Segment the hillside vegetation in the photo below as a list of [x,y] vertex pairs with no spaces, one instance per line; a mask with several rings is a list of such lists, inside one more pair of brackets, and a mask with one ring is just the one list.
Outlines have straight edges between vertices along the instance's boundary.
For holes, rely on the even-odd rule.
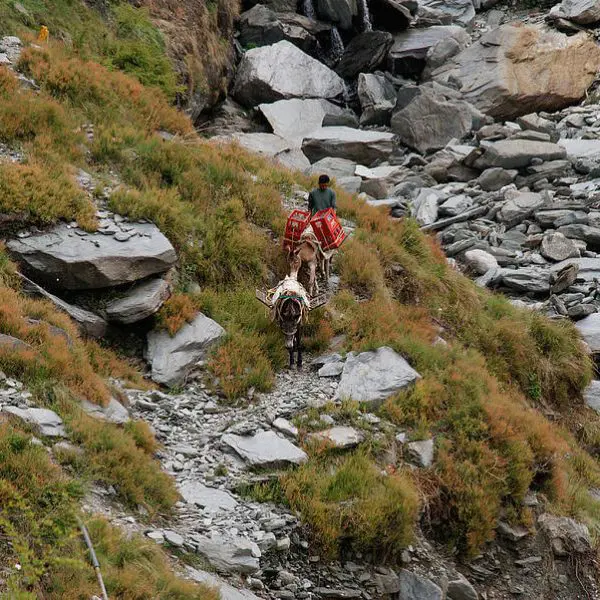
[[[436,461],[429,470],[412,472],[390,458],[395,430],[386,438],[371,439],[353,454],[337,455],[322,447],[307,444],[311,461],[259,494],[285,501],[301,513],[325,552],[334,555],[348,538],[365,553],[393,559],[411,541],[420,508],[427,506],[431,532],[465,554],[475,554],[493,535],[499,515],[513,523],[530,524],[532,515],[521,502],[529,488],[540,492],[552,511],[582,519],[597,536],[600,507],[587,490],[600,485],[600,469],[592,457],[600,448],[599,420],[583,411],[580,394],[592,376],[592,366],[571,323],[553,322],[481,290],[449,266],[436,243],[409,220],[398,222],[340,192],[340,213],[358,226],[336,261],[342,288],[325,309],[311,316],[308,346],[323,351],[335,334],[344,334],[342,351],[365,350],[387,344],[402,354],[423,377],[415,387],[388,400],[380,413],[415,439],[436,436]],[[21,89],[12,73],[0,68],[0,141],[25,154],[23,163],[1,163],[0,212],[16,215],[16,225],[45,225],[61,218],[95,229],[95,207],[73,181],[74,168],[82,167],[108,183],[118,174],[121,184],[108,203],[122,215],[153,219],[176,246],[180,259],[177,295],[162,310],[158,321],[173,332],[200,309],[227,328],[228,337],[209,362],[229,401],[239,401],[251,387],[267,391],[285,358],[281,336],[254,299],[254,287],[283,272],[280,252],[274,238],[281,234],[285,217],[279,200],[297,184],[307,188],[311,182],[232,146],[218,146],[198,138],[188,120],[169,105],[168,96],[121,72],[98,49],[98,63],[85,51],[52,42],[47,48],[25,50],[18,67],[41,86],[38,93]],[[70,323],[46,304],[21,297],[11,263],[1,254],[0,332],[26,340],[32,350],[1,349],[0,369],[26,383],[38,401],[59,411],[85,457],[63,456],[64,470],[50,464],[47,453],[30,444],[28,434],[16,425],[5,424],[0,435],[2,508],[2,529],[13,546],[1,542],[0,548],[24,567],[10,579],[13,589],[48,598],[74,598],[94,580],[73,520],[83,484],[93,477],[115,485],[125,503],[165,513],[177,499],[172,484],[151,457],[155,445],[141,423],[124,429],[94,422],[80,413],[77,398],[103,403],[111,393],[104,379],[109,372],[140,386],[139,375],[108,351],[80,339]],[[103,522],[92,522],[92,534],[108,567],[111,597],[130,598],[186,598],[209,597],[206,589],[178,582],[165,569],[159,550],[120,543],[118,534]],[[351,423],[364,408],[350,403],[326,408]],[[61,342],[49,324],[64,330],[73,343]],[[561,418],[553,424],[540,410],[551,407]],[[91,141],[83,133],[84,123],[94,125]],[[166,142],[159,130],[176,136]]]

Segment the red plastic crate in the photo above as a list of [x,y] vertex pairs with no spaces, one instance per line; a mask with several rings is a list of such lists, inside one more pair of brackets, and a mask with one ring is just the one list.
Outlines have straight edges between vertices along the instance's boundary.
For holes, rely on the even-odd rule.
[[293,250],[295,246],[299,241],[302,234],[310,222],[310,212],[297,209],[294,209],[288,218],[283,241],[283,247],[287,250]]
[[313,229],[323,249],[327,251],[338,248],[343,242],[346,236],[344,230],[339,222],[333,209],[329,208],[324,210],[319,211],[315,214],[310,222]]

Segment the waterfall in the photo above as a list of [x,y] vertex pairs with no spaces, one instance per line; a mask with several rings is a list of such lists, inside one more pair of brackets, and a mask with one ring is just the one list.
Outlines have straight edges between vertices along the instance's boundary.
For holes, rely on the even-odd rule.
[[331,31],[331,49],[330,53],[332,59],[336,61],[340,59],[344,52],[344,44],[342,39],[336,26],[332,26]]
[[316,20],[316,16],[314,7],[313,2],[313,0],[303,0],[303,9],[304,15],[308,18],[312,20]]
[[359,0],[359,13],[362,19],[362,31],[372,31],[372,25],[370,20],[369,9],[368,5],[367,0]]

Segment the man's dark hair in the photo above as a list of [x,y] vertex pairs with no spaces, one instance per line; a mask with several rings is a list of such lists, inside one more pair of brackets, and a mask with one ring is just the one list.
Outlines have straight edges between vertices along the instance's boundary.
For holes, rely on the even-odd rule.
[[330,182],[330,179],[328,175],[324,174],[322,175],[320,175],[318,181],[319,184],[325,184]]

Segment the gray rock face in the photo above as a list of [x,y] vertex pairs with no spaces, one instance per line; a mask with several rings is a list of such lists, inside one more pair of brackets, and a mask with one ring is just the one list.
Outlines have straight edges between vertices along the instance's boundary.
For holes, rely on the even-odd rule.
[[402,569],[399,574],[400,584],[400,597],[403,600],[443,600],[443,595],[442,590],[430,580],[408,570]]
[[22,284],[22,290],[29,295],[46,299],[53,303],[58,309],[67,314],[76,322],[81,332],[90,337],[100,338],[105,335],[108,325],[106,321],[97,315],[80,307],[68,303],[48,292],[26,277],[21,274]]
[[498,263],[496,258],[486,251],[478,249],[475,249],[465,252],[465,262],[474,272],[482,276],[490,270],[498,268]]
[[219,592],[221,600],[260,600],[259,597],[248,590],[244,589],[237,589],[219,577],[211,573],[188,567],[187,572],[192,580],[203,583],[213,588],[216,588]]
[[225,335],[225,330],[213,320],[199,312],[192,323],[186,325],[172,337],[165,331],[152,331],[148,334],[147,359],[151,365],[152,371],[152,379],[156,382],[171,386],[182,383],[192,366],[205,355],[208,349],[221,338]]
[[600,244],[600,228],[579,224],[573,224],[571,225],[566,225],[558,227],[558,231],[568,238],[573,239],[582,240],[591,244]]
[[446,100],[427,89],[421,89],[407,105],[393,114],[391,121],[392,130],[397,134],[403,143],[417,150],[423,154],[443,148],[448,142],[454,138],[460,139],[470,132],[472,125],[472,119],[471,112],[467,104],[461,101],[452,101]]
[[546,258],[555,262],[559,262],[569,258],[579,257],[579,251],[577,245],[572,241],[559,232],[555,232],[545,236],[542,241],[540,249],[540,253]]
[[477,180],[477,182],[484,191],[496,191],[513,182],[518,175],[518,171],[514,170],[507,170],[497,167],[495,168],[490,168],[483,171]]
[[484,153],[475,163],[476,167],[483,170],[492,167],[501,167],[505,169],[517,169],[529,165],[533,158],[538,158],[544,161],[548,161],[565,158],[566,154],[565,149],[558,145],[550,142],[544,142],[529,140],[513,140],[509,139],[487,144],[486,143]]
[[450,77],[461,82],[463,98],[487,114],[497,118],[509,119],[543,110],[550,111],[557,110],[575,103],[582,98],[594,77],[600,55],[600,51],[584,34],[568,37],[561,33],[543,28],[511,23],[494,29],[432,73],[432,77],[441,82],[447,81]]
[[539,208],[544,204],[544,199],[540,194],[529,192],[523,192],[516,195],[507,201],[498,213],[498,220],[506,224],[508,229],[518,224],[530,216]]
[[595,0],[563,0],[560,6],[560,12],[569,20],[581,25],[590,25],[600,21],[600,3]]
[[551,543],[555,555],[559,557],[571,555],[571,553],[584,554],[590,551],[592,547],[591,539],[588,527],[570,518],[564,517],[557,517],[544,512],[538,519],[538,524]]
[[439,11],[450,16],[452,22],[467,28],[472,26],[475,18],[475,9],[472,0],[425,0],[422,6]]
[[292,464],[298,465],[306,462],[308,458],[305,452],[287,440],[279,436],[273,431],[262,431],[252,436],[241,436],[230,434],[223,435],[222,442],[239,454],[251,467],[275,467]]
[[600,381],[592,381],[589,385],[584,392],[584,400],[587,406],[600,413]]
[[337,24],[342,29],[350,29],[352,25],[352,18],[358,14],[358,10],[356,0],[317,0],[317,11],[319,16],[323,19]]
[[433,464],[434,454],[434,440],[432,439],[412,442],[407,445],[408,452],[411,459],[414,463],[423,468],[428,468]]
[[361,130],[344,127],[324,127],[312,133],[304,141],[302,147],[304,153],[312,163],[327,157],[345,158],[369,166],[376,160],[387,158],[393,149],[393,134],[385,132]]
[[304,138],[313,131],[321,128],[325,115],[343,111],[343,110],[324,99],[292,99],[283,100],[270,104],[260,104],[259,108],[271,126],[275,134],[288,141],[294,146],[300,146]]
[[584,340],[589,347],[591,352],[595,354],[600,352],[600,313],[595,313],[577,322],[576,326]]
[[346,159],[331,157],[326,157],[311,165],[311,167],[307,170],[307,174],[312,175],[318,175],[326,173],[332,178],[340,179],[355,176],[355,171],[357,166],[357,162]]
[[355,77],[360,73],[367,73],[375,70],[384,63],[388,52],[393,42],[391,34],[381,31],[369,31],[358,34],[354,37],[347,46],[341,59],[336,68],[336,72],[342,77],[346,79],[351,79]]
[[464,578],[460,578],[449,582],[447,592],[447,596],[448,600],[478,600],[479,596],[469,581]]
[[259,570],[259,558],[262,556],[260,550],[256,544],[245,538],[239,537],[227,537],[216,535],[210,537],[196,536],[197,546],[197,553],[205,557],[216,570],[225,573],[252,574]]
[[129,290],[121,297],[109,303],[106,307],[106,314],[109,320],[124,324],[131,324],[142,320],[156,313],[167,299],[170,297],[171,291],[169,283],[164,278],[157,278],[136,285]]
[[129,413],[125,407],[115,399],[111,398],[108,405],[105,407],[83,400],[81,404],[83,410],[89,415],[95,418],[116,424],[123,424],[130,421]]
[[319,369],[318,373],[320,377],[337,377],[343,372],[344,364],[345,363],[337,361],[339,362],[334,362],[328,363],[324,365]]
[[405,359],[388,347],[382,347],[375,351],[361,353],[357,355],[353,353],[348,354],[341,380],[335,395],[335,399],[352,399],[359,402],[367,402],[377,405],[396,392],[414,383],[420,376],[408,363]]
[[384,77],[380,75],[361,73],[358,78],[358,94],[362,110],[360,121],[360,125],[385,125],[389,123],[392,112],[396,105],[396,93],[392,84]]
[[32,425],[38,430],[41,435],[51,437],[67,437],[66,432],[61,418],[52,410],[41,408],[29,408],[25,409],[12,406],[5,406],[1,411],[15,416]]
[[193,481],[189,481],[180,486],[179,491],[186,502],[203,508],[206,512],[215,513],[225,510],[233,510],[237,505],[237,501],[232,495],[225,491],[208,487],[199,482]]
[[546,293],[550,291],[550,275],[548,271],[543,270],[532,267],[525,267],[513,270],[503,270],[502,279],[502,283],[506,286],[512,289],[523,292],[542,293]]
[[436,190],[425,188],[420,191],[414,202],[414,214],[415,218],[419,224],[425,226],[434,223],[438,218],[438,208],[439,194]]
[[388,66],[391,72],[397,75],[419,75],[425,66],[427,54],[430,48],[434,46],[441,40],[449,38],[455,38],[459,44],[466,46],[470,41],[470,37],[461,26],[449,25],[451,26],[435,26],[422,29],[412,29],[401,33],[394,37],[394,42],[388,57]]
[[154,224],[131,223],[131,236],[124,242],[118,241],[115,237],[101,234],[89,235],[70,228],[64,224],[56,225],[48,232],[22,239],[8,241],[7,247],[16,259],[38,280],[47,282],[52,286],[72,290],[80,290],[106,288],[134,282],[167,270],[175,264],[177,257],[173,246]]
[[324,441],[331,444],[335,449],[348,449],[356,446],[364,440],[364,434],[352,427],[338,426],[330,429],[313,434],[311,438]]
[[246,106],[255,106],[262,103],[274,102],[282,99],[299,98],[334,98],[343,94],[345,88],[343,80],[334,72],[287,41],[281,41],[273,45],[253,49],[246,52],[238,68],[233,94],[240,103]]

